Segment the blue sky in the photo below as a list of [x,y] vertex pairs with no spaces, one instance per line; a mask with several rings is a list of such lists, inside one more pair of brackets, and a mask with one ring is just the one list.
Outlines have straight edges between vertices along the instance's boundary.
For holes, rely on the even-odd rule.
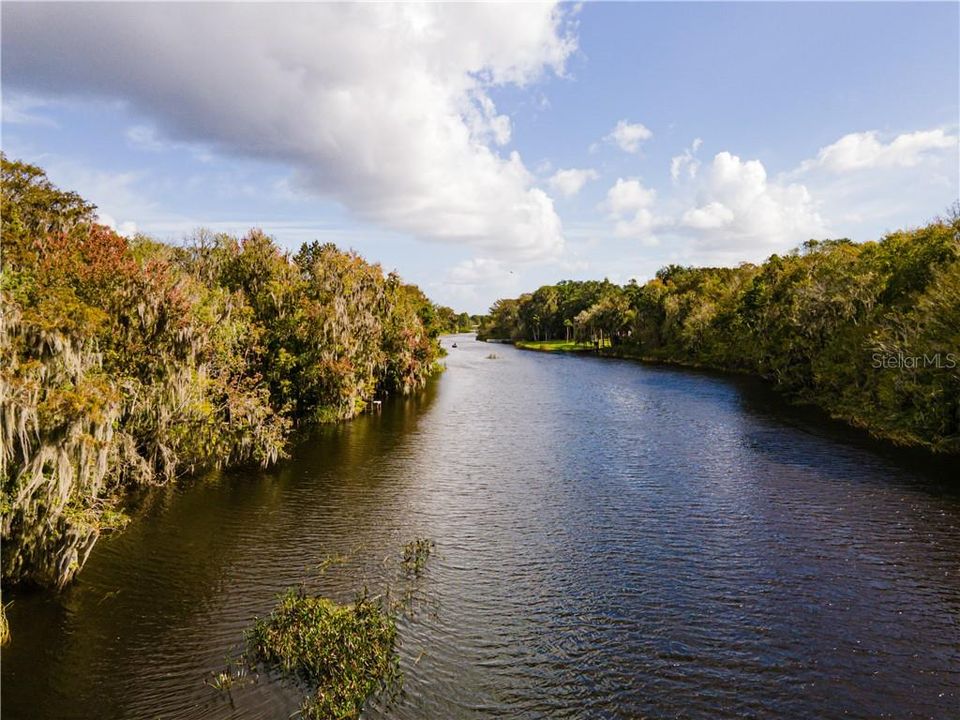
[[960,110],[960,4],[720,3],[441,6],[245,5],[25,5],[3,3],[3,152],[45,166],[55,181],[90,198],[116,228],[179,242],[201,225],[238,234],[259,225],[289,249],[316,238],[351,247],[418,284],[435,300],[471,311],[484,311],[493,300],[564,278],[646,279],[665,263],[734,264],[790,249],[809,237],[875,238],[888,230],[921,223],[946,209],[960,194],[957,135]]

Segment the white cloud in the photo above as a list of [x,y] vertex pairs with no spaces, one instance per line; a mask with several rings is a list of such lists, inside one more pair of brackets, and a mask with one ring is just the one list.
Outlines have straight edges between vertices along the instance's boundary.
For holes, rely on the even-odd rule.
[[609,189],[603,206],[615,221],[614,232],[615,237],[638,239],[649,245],[657,244],[657,239],[653,232],[654,228],[663,222],[654,216],[652,207],[656,199],[656,191],[643,186],[639,180],[618,178],[615,184]]
[[495,258],[478,257],[462,261],[448,270],[441,282],[432,284],[434,290],[430,294],[436,294],[453,307],[481,311],[485,310],[491,297],[515,297],[523,288],[521,266],[515,270],[509,265]]
[[690,148],[686,148],[681,154],[672,158],[670,171],[672,179],[676,182],[684,175],[691,180],[695,178],[700,166],[700,162],[695,156],[697,151],[702,144],[701,138],[695,138]]
[[613,215],[620,215],[652,206],[656,196],[655,190],[644,187],[639,180],[635,179],[624,180],[623,178],[618,178],[615,184],[608,191],[605,206]]
[[895,228],[916,225],[940,213],[957,198],[960,187],[960,161],[956,128],[913,131],[886,137],[875,131],[851,133],[820,149],[816,156],[778,178],[782,183],[799,179],[818,197],[820,213],[830,218],[832,234],[860,239],[874,239]]
[[913,167],[922,162],[927,155],[956,148],[958,144],[958,136],[946,134],[942,128],[901,134],[885,144],[876,130],[847,134],[832,144],[820,149],[815,159],[805,161],[801,166],[801,171],[820,168],[836,173],[867,169],[891,167]]
[[52,103],[46,100],[28,95],[17,94],[12,96],[8,91],[3,98],[0,112],[3,124],[38,125],[52,127],[57,127],[56,120],[35,111],[48,108]]
[[792,247],[811,237],[823,237],[826,227],[807,188],[800,184],[785,184],[768,180],[765,168],[759,160],[744,161],[728,152],[717,153],[702,180],[697,204],[682,213],[680,225],[697,232],[699,244],[718,250],[742,251],[747,255],[758,248],[771,249]]
[[637,153],[642,142],[651,138],[654,134],[641,123],[631,123],[626,120],[620,120],[614,129],[605,139],[614,142],[624,151],[630,153]]
[[715,201],[703,206],[687,210],[682,217],[682,225],[697,229],[712,229],[722,227],[731,223],[735,218],[735,213],[721,203]]
[[599,175],[594,169],[561,169],[552,175],[548,181],[548,185],[552,191],[565,197],[571,197],[577,194],[588,181],[599,179]]
[[576,44],[567,23],[570,12],[549,4],[519,4],[506,13],[498,5],[291,4],[279,12],[270,4],[180,5],[175,13],[162,6],[134,4],[45,6],[44,4],[4,6],[4,81],[42,95],[72,94],[122,99],[158,129],[157,141],[201,143],[222,154],[252,157],[290,165],[302,187],[339,201],[359,217],[417,237],[472,246],[505,257],[553,257],[563,248],[562,226],[549,197],[535,186],[518,153],[500,154],[497,149],[510,141],[510,118],[498,113],[489,93],[494,86],[534,84],[548,72],[560,74]]
[[503,283],[508,280],[508,276],[512,273],[501,261],[489,258],[473,258],[461,262],[449,270],[445,279],[446,283],[456,285],[482,285]]

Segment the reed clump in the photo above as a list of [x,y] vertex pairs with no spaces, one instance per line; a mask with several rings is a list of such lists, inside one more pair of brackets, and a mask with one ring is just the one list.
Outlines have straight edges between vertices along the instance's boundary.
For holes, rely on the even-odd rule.
[[434,541],[428,538],[419,537],[403,545],[401,566],[407,574],[419,575],[425,566],[432,550],[435,545]]
[[395,619],[379,600],[360,594],[352,604],[338,604],[326,598],[306,594],[302,589],[287,591],[269,617],[257,620],[247,639],[248,649],[251,658],[267,667],[292,677],[310,689],[301,707],[302,716],[317,720],[358,718],[368,697],[386,689],[399,687],[401,678],[397,648],[397,628]]

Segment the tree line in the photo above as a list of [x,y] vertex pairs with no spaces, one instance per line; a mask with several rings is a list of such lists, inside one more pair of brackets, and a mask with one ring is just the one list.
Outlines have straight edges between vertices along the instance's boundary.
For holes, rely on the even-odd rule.
[[436,305],[435,310],[437,318],[436,323],[441,329],[442,333],[447,334],[472,332],[479,328],[483,316],[475,315],[471,315],[465,312],[457,313],[454,309],[447,306]]
[[120,500],[127,489],[170,481],[209,467],[248,463],[268,465],[284,455],[287,440],[296,426],[352,418],[373,398],[409,393],[423,386],[438,366],[440,333],[450,328],[447,310],[436,306],[415,286],[332,244],[307,243],[295,253],[286,252],[259,229],[241,238],[201,231],[181,247],[139,236],[129,240],[95,222],[95,207],[76,194],[55,187],[40,168],[2,157],[2,258],[0,262],[0,470],[4,582],[24,581],[62,587],[81,568],[101,531],[125,523]]
[[608,281],[563,281],[514,298],[497,300],[481,326],[478,338],[538,341],[569,340],[594,344],[600,353],[753,373],[769,379],[796,399],[820,405],[833,415],[900,444],[919,445],[941,452],[960,453],[960,203],[944,218],[939,218],[922,227],[889,233],[879,241],[855,243],[848,239],[809,241],[790,253],[772,256],[760,265],[743,264],[736,268],[667,266],[648,282],[617,285]]

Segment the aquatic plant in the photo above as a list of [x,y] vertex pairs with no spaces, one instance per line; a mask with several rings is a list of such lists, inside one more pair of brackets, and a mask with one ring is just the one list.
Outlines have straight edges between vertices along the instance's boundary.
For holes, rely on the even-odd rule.
[[242,686],[251,682],[255,682],[256,678],[251,675],[250,668],[244,658],[240,657],[235,659],[227,659],[227,667],[223,670],[211,673],[210,680],[205,680],[205,684],[221,692],[225,692],[229,693],[234,687]]
[[385,689],[398,687],[401,679],[398,654],[396,621],[379,601],[361,593],[352,604],[338,604],[326,598],[308,595],[301,590],[289,590],[269,617],[257,620],[246,641],[251,658],[269,668],[295,678],[310,690],[301,708],[303,716],[321,720],[359,717],[365,703],[370,696]]
[[[397,619],[401,614],[412,619],[412,607],[418,599],[414,591],[434,544],[429,538],[416,538],[403,546],[397,583],[392,589],[389,585],[381,595],[371,599],[365,587],[352,603],[340,604],[328,598],[309,594],[303,585],[280,594],[278,604],[267,618],[257,618],[245,637],[245,652],[227,663],[226,669],[212,673],[206,684],[228,694],[237,682],[254,682],[258,676],[252,671],[259,666],[296,682],[307,692],[300,711],[302,715],[317,720],[358,718],[369,697],[385,691],[395,696],[401,689],[402,677],[399,667]],[[320,573],[346,561],[346,555],[332,555],[316,566]],[[390,599],[398,589],[400,598]]]
[[401,566],[407,574],[419,575],[425,566],[432,550],[435,545],[434,541],[428,538],[419,537],[403,545],[402,554]]

